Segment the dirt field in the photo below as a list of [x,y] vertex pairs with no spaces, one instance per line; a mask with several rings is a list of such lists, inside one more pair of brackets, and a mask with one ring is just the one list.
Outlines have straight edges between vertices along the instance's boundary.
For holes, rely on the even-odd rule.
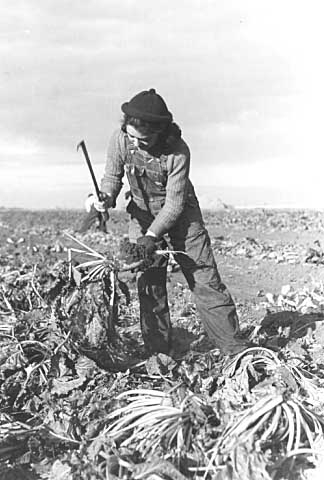
[[[260,322],[266,312],[262,305],[264,298],[263,294],[268,292],[279,294],[282,286],[289,284],[294,291],[324,281],[324,254],[321,247],[324,242],[324,213],[312,211],[289,211],[256,209],[254,210],[220,210],[212,212],[208,211],[204,212],[205,223],[210,235],[219,270],[224,281],[229,288],[239,308],[244,307],[241,313],[243,322]],[[70,244],[62,234],[64,229],[74,234],[81,224],[85,214],[79,211],[26,212],[17,210],[0,211],[0,220],[2,249],[14,251],[15,245],[7,242],[6,238],[11,238],[14,242],[23,237],[24,242],[16,246],[23,251],[33,243],[51,246],[59,245],[63,248]],[[105,249],[112,235],[114,246],[120,237],[127,234],[127,216],[124,212],[116,211],[112,213],[110,232],[107,238],[93,227],[84,237],[92,246]],[[174,272],[170,277],[170,299],[172,304],[172,287],[179,282],[187,286],[181,273]],[[306,262],[311,249],[316,250],[319,254]],[[62,251],[58,253],[58,258],[66,258],[66,253]]]
[[[324,253],[321,245],[324,241],[324,212],[308,211],[290,211],[257,209],[253,210],[228,210],[204,211],[204,218],[211,240],[220,273],[231,292],[236,303],[243,328],[261,325],[269,306],[265,294],[279,295],[283,286],[290,286],[291,293],[321,285],[324,279]],[[38,263],[41,268],[52,265],[58,260],[67,260],[67,248],[72,242],[62,233],[66,231],[75,234],[90,246],[103,252],[109,250],[114,254],[119,251],[119,243],[123,236],[127,235],[127,214],[121,211],[113,211],[111,216],[108,235],[99,232],[94,226],[87,232],[81,236],[76,233],[86,215],[80,211],[66,211],[62,210],[46,211],[0,210],[0,219],[1,261],[3,265],[8,264]],[[169,298],[174,326],[178,325],[184,303],[192,301],[184,278],[176,267],[169,275]],[[130,275],[122,275],[130,284],[135,300],[134,279]]]
[[[298,290],[324,280],[324,266],[321,260],[313,258],[315,263],[305,263],[311,249],[322,251],[317,242],[324,243],[323,215],[310,212],[286,212],[274,211],[270,212],[254,211],[238,211],[238,221],[223,225],[221,219],[227,217],[225,212],[207,215],[207,225],[212,239],[219,236],[224,236],[227,241],[240,244],[245,238],[255,239],[258,243],[271,250],[270,252],[261,252],[257,247],[250,250],[245,244],[241,250],[230,247],[234,250],[233,255],[223,255],[216,250],[216,256],[219,269],[238,304],[260,305],[263,299],[261,294],[269,292],[279,294],[282,286],[290,284],[293,290]],[[251,313],[252,317],[261,320],[263,313],[255,314],[252,309]],[[213,218],[219,216],[220,220],[216,222]]]
[[[77,270],[79,263],[94,258],[74,251],[72,265],[67,263],[70,247],[85,251],[83,244],[105,255],[107,268],[115,262],[120,252],[120,242],[127,233],[127,216],[122,212],[112,212],[109,232],[104,234],[93,227],[84,234],[77,233],[85,214],[78,211],[29,211],[0,209],[0,479],[47,479],[80,480],[135,478],[153,480],[183,479],[229,480],[312,479],[315,450],[323,446],[324,376],[324,250],[324,211],[226,210],[203,213],[222,278],[231,291],[237,306],[242,328],[258,346],[270,345],[272,350],[260,351],[239,359],[230,374],[226,374],[216,352],[205,337],[190,292],[178,267],[170,262],[168,278],[169,301],[180,360],[175,362],[169,357],[157,356],[146,359],[139,326],[134,272],[119,273],[119,312],[111,310],[112,286],[107,284],[110,295],[108,304],[100,281],[77,283],[88,274],[90,267]],[[155,433],[138,424],[129,439],[119,423],[113,431],[114,408],[120,404],[119,395],[124,396],[127,406],[133,399],[126,396],[135,389],[149,392],[140,402],[148,402],[152,391],[175,391],[178,397],[171,402],[192,398],[187,405],[188,411],[177,410],[179,417],[192,426],[181,429],[170,424],[168,429],[176,428],[174,436],[161,433],[160,445],[154,444]],[[279,402],[260,422],[263,426],[256,430],[253,420],[246,428],[250,436],[247,444],[243,430],[236,430],[236,444],[231,444],[228,430],[234,419],[254,405],[267,399]],[[108,319],[115,318],[117,337],[112,343],[109,339]],[[150,458],[160,459],[153,469]],[[70,239],[64,232],[74,236],[81,244]],[[147,444],[141,435],[151,438]],[[148,461],[153,470],[147,473]],[[73,272],[72,281],[66,275]]]

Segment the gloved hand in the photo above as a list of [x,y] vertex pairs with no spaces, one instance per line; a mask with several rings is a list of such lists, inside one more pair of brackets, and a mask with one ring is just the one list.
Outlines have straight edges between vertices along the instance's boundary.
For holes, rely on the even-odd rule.
[[84,203],[86,212],[90,212],[92,207],[94,204],[95,197],[93,193],[90,193]]
[[145,253],[147,257],[149,257],[154,253],[157,248],[156,242],[157,240],[157,238],[150,235],[146,235],[139,237],[137,240],[137,244],[139,245],[143,245],[145,248]]
[[115,206],[115,200],[109,195],[103,192],[100,192],[100,201],[95,195],[93,204],[95,209],[99,212],[104,212],[111,208]]

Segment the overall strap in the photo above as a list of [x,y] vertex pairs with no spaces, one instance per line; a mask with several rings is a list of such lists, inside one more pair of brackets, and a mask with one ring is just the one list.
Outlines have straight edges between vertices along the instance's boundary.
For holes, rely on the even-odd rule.
[[167,163],[168,159],[168,155],[164,154],[163,153],[160,157],[160,162],[163,172],[167,174],[168,172]]
[[126,144],[127,150],[127,162],[129,166],[133,171],[132,177],[135,181],[137,185],[137,188],[141,191],[144,203],[148,211],[150,211],[149,204],[149,198],[143,184],[142,178],[137,174],[136,161],[134,161],[133,154],[132,150],[136,151],[136,147],[135,149],[133,149],[131,144],[128,140]]

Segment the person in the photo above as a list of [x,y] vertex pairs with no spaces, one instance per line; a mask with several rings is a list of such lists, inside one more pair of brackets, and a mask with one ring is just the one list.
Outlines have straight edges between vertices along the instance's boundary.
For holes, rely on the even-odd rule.
[[[178,262],[192,292],[198,313],[208,336],[216,347],[225,355],[232,355],[244,350],[246,346],[243,340],[239,338],[239,323],[235,305],[227,288],[220,277],[211,246],[210,238],[205,226],[193,185],[189,179],[190,151],[177,124],[173,122],[173,117],[164,100],[153,88],[137,94],[129,101],[122,104],[121,109],[124,115],[121,126],[112,135],[109,144],[104,174],[101,183],[103,201],[96,203],[96,209],[102,210],[114,207],[122,186],[122,179],[126,173],[132,197],[126,209],[130,215],[129,232],[130,241],[144,246],[147,255],[151,255],[156,248],[163,249],[167,247],[166,237],[174,251],[186,252],[176,254],[174,259]],[[167,275],[167,259],[163,256],[155,255],[154,263],[138,277],[137,285],[140,305],[140,321],[142,334],[145,346],[149,353],[161,352],[168,354],[172,349],[172,332],[166,287]]]

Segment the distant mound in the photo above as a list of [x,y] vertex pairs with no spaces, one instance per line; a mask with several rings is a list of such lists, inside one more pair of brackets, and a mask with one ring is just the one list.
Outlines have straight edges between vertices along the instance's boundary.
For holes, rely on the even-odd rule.
[[198,197],[199,202],[202,209],[217,210],[235,210],[234,206],[222,200],[217,194],[217,187],[214,188],[210,187],[198,187],[195,189]]

